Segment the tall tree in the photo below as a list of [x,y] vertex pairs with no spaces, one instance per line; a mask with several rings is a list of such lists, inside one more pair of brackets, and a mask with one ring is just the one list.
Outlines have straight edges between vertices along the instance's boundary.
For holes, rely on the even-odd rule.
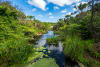
[[81,2],[78,6],[74,6],[75,10],[76,9],[78,10],[73,13],[75,14],[80,11],[81,14],[83,11],[88,5],[87,3],[82,4]]
[[95,40],[96,40],[96,36],[94,30],[94,23],[93,25],[94,17],[94,0],[91,0],[91,8],[92,6],[91,10],[91,14],[90,25],[90,30],[91,34],[94,39]]
[[69,24],[69,23],[71,16],[72,15],[66,15],[64,19],[65,23]]
[[87,6],[86,2],[85,4],[80,3],[80,6],[79,4],[78,8],[81,12],[82,14],[83,11]]

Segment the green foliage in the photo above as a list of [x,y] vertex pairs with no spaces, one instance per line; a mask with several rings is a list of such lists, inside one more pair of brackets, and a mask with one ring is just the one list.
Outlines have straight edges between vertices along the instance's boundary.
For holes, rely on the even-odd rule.
[[[23,20],[25,19],[24,17],[26,16],[23,14],[24,13],[18,10],[14,7],[9,4],[10,3],[6,3],[2,2],[4,3],[0,3],[0,66],[3,67],[10,67],[10,66],[18,64],[19,66],[19,64],[23,64],[27,62],[26,61],[30,58],[28,58],[32,52],[33,57],[35,57],[35,55],[39,57],[41,53],[35,54],[36,52],[35,48],[34,50],[34,45],[35,41],[38,37],[38,32],[40,32],[44,29],[41,29],[34,25],[37,23],[34,21]],[[39,25],[42,25],[40,22]]]
[[27,60],[27,58],[29,54],[29,53],[34,52],[33,50],[33,46],[29,44],[27,40],[25,39],[24,34],[22,30],[24,30],[20,27],[22,26],[18,23],[18,19],[16,18],[18,18],[17,9],[16,11],[14,7],[11,12],[10,8],[9,8],[6,6],[0,6],[0,64],[2,67],[6,67],[10,66],[14,64],[17,64],[24,63],[25,60]]
[[[67,36],[66,41],[64,43],[64,47],[65,45],[64,49],[65,47],[64,51],[66,55],[71,56],[72,59],[76,59],[80,57],[78,56],[82,56],[83,52],[84,47],[83,49],[84,45],[80,38],[76,36],[74,37]],[[72,52],[73,52],[73,53],[72,54]]]
[[[73,18],[71,13],[71,15],[66,15],[63,22],[61,20],[60,23],[62,26],[59,26],[59,23],[55,24],[54,29],[56,32],[60,32],[58,34],[61,40],[64,44],[64,51],[65,55],[70,57],[73,61],[74,60],[78,61],[82,63],[87,67],[99,67],[100,65],[100,61],[96,59],[100,59],[100,54],[95,48],[94,50],[95,45],[94,45],[95,43],[91,35],[91,28],[90,30],[91,24],[90,20],[91,16],[91,11],[90,13],[91,9],[90,11],[83,12],[84,8],[88,5],[86,4],[80,4],[77,8],[82,12],[78,14],[74,17]],[[99,28],[100,24],[100,12],[96,11],[95,14],[93,22],[94,28],[94,30],[93,30],[96,35],[96,40],[98,37],[98,43],[100,40],[100,26]],[[97,5],[95,5],[95,8],[97,8]],[[100,49],[98,48],[97,48],[98,50]]]
[[18,10],[14,7],[10,5],[11,4],[7,2],[4,2],[0,3],[0,67],[11,67],[13,65],[19,65],[27,63],[32,60],[34,60],[39,57],[41,58],[44,54],[42,53],[38,53],[37,54],[38,50],[34,48],[34,44],[39,37],[40,35],[37,34],[41,33],[41,34],[46,32],[47,30],[48,29],[49,29],[52,24],[48,23],[40,23],[40,21],[33,19],[35,20],[31,20],[31,19],[35,17],[31,16],[29,16],[30,20],[28,20],[27,20],[25,15],[24,14],[24,13],[19,10]]
[[[94,44],[93,40],[89,40],[85,41],[80,39],[80,37],[76,36],[73,37],[67,36],[66,41],[64,43],[64,51],[65,55],[70,57],[74,60],[76,60],[82,63],[87,67],[90,66],[90,67],[94,67],[94,65],[99,66],[100,64],[99,62],[94,59],[90,59],[92,58],[90,57],[94,55],[94,57],[98,58],[97,57],[99,58],[100,56],[100,54],[96,51],[93,49],[93,42]],[[89,53],[89,54],[88,55],[88,53]],[[90,55],[91,55],[91,56],[90,56]]]
[[40,60],[33,64],[28,65],[27,67],[59,67],[56,63],[54,59],[50,58],[45,59],[47,58],[42,58],[44,59],[40,59]]
[[87,6],[86,2],[85,4],[83,4],[81,3],[78,7],[79,10],[82,11],[83,11],[83,8],[84,10]]
[[57,46],[58,45],[59,39],[58,37],[50,37],[52,38],[47,38],[47,41],[48,45],[53,45]]
[[[36,60],[38,58],[42,59],[44,57],[42,56],[47,56],[48,58],[48,55],[47,54],[43,54],[46,52],[46,48],[45,48],[41,46],[42,47],[34,48],[35,52],[34,52],[31,54],[30,55],[28,58],[27,62],[30,62]],[[51,52],[49,51],[47,52],[49,53]]]
[[7,40],[6,42],[2,43],[0,43],[0,59],[1,57],[0,61],[0,65],[1,63],[4,67],[9,66],[13,64],[17,64],[24,63],[25,60],[27,60],[28,55],[33,52],[34,52],[32,48],[33,48],[31,44],[30,46],[27,41],[22,38],[20,39],[15,39]]

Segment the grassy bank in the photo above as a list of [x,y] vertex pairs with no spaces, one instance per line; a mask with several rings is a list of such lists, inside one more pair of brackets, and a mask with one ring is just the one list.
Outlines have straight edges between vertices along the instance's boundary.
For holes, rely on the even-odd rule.
[[82,40],[78,37],[72,37],[74,38],[68,37],[67,37],[65,42],[64,43],[64,52],[66,55],[67,56],[71,58],[73,60],[80,62],[86,66],[87,67],[99,67],[100,65],[100,60],[99,62],[100,57],[100,53],[95,50],[94,48],[94,44],[93,40],[85,40],[87,41]]
[[27,66],[25,67],[59,67],[56,63],[54,59],[50,58],[44,58],[42,59],[41,59],[35,63],[34,64],[30,64]]
[[41,23],[41,21],[35,19],[33,20],[32,16],[27,16],[21,11],[17,9],[11,5],[10,4],[9,2],[0,2],[0,67],[10,67],[17,64],[18,65],[22,64],[26,64],[28,59],[29,58],[31,54],[35,57],[35,56],[40,55],[35,53],[37,52],[34,46],[36,41],[37,41],[40,36],[41,35],[46,32],[47,32],[47,31],[50,27],[53,24],[49,23]]

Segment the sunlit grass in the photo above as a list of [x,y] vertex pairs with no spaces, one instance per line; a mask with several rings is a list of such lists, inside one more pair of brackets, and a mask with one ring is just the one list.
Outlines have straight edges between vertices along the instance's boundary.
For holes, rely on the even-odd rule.
[[[67,35],[66,41],[64,43],[64,51],[65,55],[71,57],[71,59],[76,60],[74,61],[78,61],[82,63],[87,66],[89,65],[91,67],[97,66],[96,67],[100,65],[100,63],[96,60],[97,56],[99,59],[100,55],[96,50],[95,51],[93,47],[94,43],[93,40],[83,40],[81,39],[77,36],[72,37],[68,36]],[[93,57],[94,55],[94,59]]]
[[26,67],[59,67],[56,63],[54,59],[50,58],[44,58],[42,59],[41,59],[35,63],[32,64],[28,64],[30,65]]

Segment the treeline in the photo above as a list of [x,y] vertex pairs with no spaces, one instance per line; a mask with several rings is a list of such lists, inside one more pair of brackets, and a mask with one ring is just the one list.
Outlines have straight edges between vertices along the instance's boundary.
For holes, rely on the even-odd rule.
[[[10,67],[15,64],[21,64],[26,63],[27,59],[31,53],[33,54],[35,52],[34,47],[36,41],[39,37],[41,35],[47,31],[48,29],[52,24],[48,23],[41,23],[39,20],[33,19],[35,17],[31,16],[25,16],[25,15],[21,10],[15,9],[17,8],[12,6],[12,4],[11,6],[9,2],[0,2],[0,67]],[[31,19],[28,19],[29,18]]]
[[[65,18],[59,19],[58,23],[53,27],[53,29],[56,33],[60,35],[59,38],[62,38],[60,39],[63,43],[64,48],[64,52],[66,56],[67,57],[71,58],[73,61],[77,61],[83,64],[84,64],[85,67],[100,67],[100,48],[99,50],[100,46],[100,11],[99,6],[100,8],[100,3],[98,1],[94,1],[95,0],[91,1],[88,1],[90,2],[83,4],[81,2],[79,6],[75,6],[75,8],[78,9],[76,12],[70,14],[72,15],[66,15]],[[78,14],[75,17],[75,15],[77,12]],[[88,10],[85,9],[88,8]]]

